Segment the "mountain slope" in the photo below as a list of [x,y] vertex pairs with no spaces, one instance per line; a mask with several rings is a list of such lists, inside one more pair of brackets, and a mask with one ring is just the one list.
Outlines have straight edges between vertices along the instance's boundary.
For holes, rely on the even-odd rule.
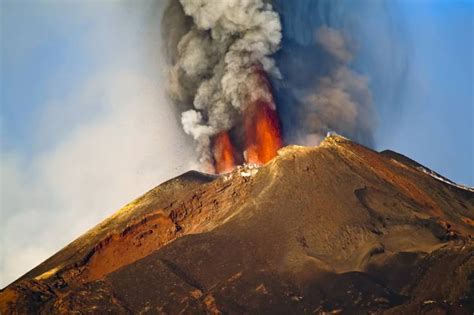
[[419,164],[393,152],[378,153],[338,136],[330,136],[318,147],[310,148],[293,146],[282,149],[277,157],[261,168],[243,167],[221,177],[190,172],[163,184],[128,205],[0,292],[0,310],[4,313],[68,313],[76,311],[99,313],[316,313],[332,312],[355,313],[382,312],[390,314],[440,312],[469,314],[473,312],[474,274],[473,240],[474,230],[474,193],[451,182],[440,180],[420,168]]

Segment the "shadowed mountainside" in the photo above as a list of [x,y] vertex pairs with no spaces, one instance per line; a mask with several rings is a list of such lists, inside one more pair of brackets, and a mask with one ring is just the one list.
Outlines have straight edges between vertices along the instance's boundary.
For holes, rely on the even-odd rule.
[[437,314],[472,314],[474,310],[474,192],[469,188],[457,185],[402,155],[389,151],[378,153],[338,136],[329,136],[317,147],[287,147],[279,150],[279,155],[260,169],[245,165],[226,175],[217,176],[188,172],[157,187],[126,206],[0,292],[0,310],[2,314],[45,313],[211,313],[332,313]]

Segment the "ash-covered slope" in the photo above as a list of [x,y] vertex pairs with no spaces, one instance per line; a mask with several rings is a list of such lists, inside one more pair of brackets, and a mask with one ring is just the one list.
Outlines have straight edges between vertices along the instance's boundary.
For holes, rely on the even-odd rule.
[[289,147],[282,149],[277,157],[261,168],[240,168],[229,174],[216,177],[190,172],[163,184],[128,205],[12,284],[0,292],[0,313],[69,313],[77,311],[85,313],[323,313],[360,313],[377,312],[390,314],[435,313],[471,314],[474,309],[474,243],[474,193],[450,182],[438,179],[409,159],[391,152],[380,154],[337,136],[330,136],[318,147]]

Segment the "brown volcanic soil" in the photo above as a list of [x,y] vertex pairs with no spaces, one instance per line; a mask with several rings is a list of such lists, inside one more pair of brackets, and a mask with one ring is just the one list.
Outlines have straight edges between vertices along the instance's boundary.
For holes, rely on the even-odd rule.
[[474,192],[435,178],[417,163],[394,152],[377,153],[341,137],[331,136],[316,148],[288,147],[280,150],[278,157],[259,169],[241,168],[228,175],[214,176],[191,172],[164,183],[128,205],[0,292],[0,310],[2,314],[19,313],[193,313],[327,313],[358,314],[374,313],[399,314],[472,314],[474,310]]

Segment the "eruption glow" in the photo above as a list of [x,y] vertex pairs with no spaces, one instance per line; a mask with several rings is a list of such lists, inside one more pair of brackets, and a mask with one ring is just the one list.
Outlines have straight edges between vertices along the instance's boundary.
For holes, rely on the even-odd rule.
[[277,154],[277,150],[282,146],[282,141],[277,114],[266,102],[258,102],[249,108],[249,113],[245,115],[246,143],[246,148],[244,156],[247,163],[256,164],[264,164],[273,158]]
[[282,146],[282,140],[276,107],[272,93],[270,84],[266,78],[266,74],[261,67],[254,67],[257,80],[257,88],[266,91],[261,94],[267,97],[257,99],[248,105],[243,115],[244,119],[245,137],[245,145],[244,158],[247,163],[256,164],[264,164],[273,158],[277,154],[277,150]]
[[218,173],[225,173],[233,170],[235,167],[234,149],[232,144],[230,140],[229,133],[227,132],[221,132],[215,137],[214,142],[213,150],[215,163],[215,171]]

